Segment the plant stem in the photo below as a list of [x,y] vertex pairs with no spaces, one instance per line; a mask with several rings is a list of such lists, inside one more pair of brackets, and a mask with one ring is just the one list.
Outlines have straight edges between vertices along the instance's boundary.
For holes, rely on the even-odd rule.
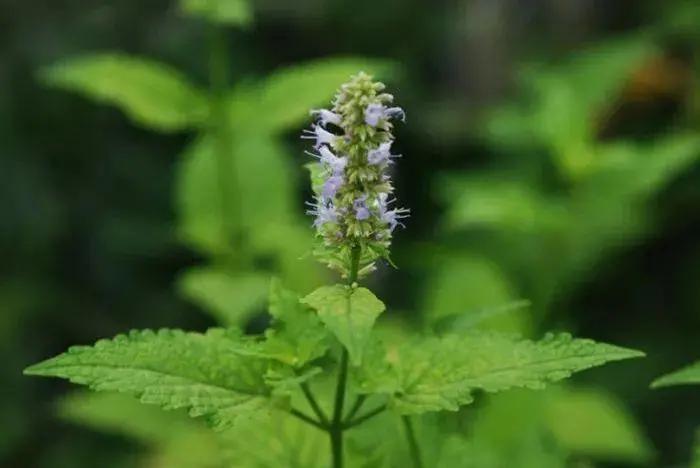
[[352,421],[346,421],[344,425],[344,429],[349,429],[358,425],[364,422],[381,413],[387,409],[386,404],[376,408]]
[[327,417],[317,402],[307,382],[301,384],[302,390],[310,405],[312,409],[320,421],[324,426],[328,426],[329,422]]
[[229,133],[230,129],[226,99],[230,81],[229,70],[229,56],[225,31],[222,26],[210,23],[207,27],[207,37],[209,52],[210,108],[209,123],[209,129],[215,141],[215,154],[217,169],[217,186],[219,192],[221,216],[221,230],[222,242],[224,246],[233,248],[234,258],[239,251],[239,247],[235,232],[240,214],[239,208],[236,204],[238,198],[235,191],[238,186],[236,178],[236,169],[233,159],[232,141]]
[[[333,418],[328,429],[330,434],[333,464],[333,468],[343,468],[344,461],[343,454],[343,433],[345,429],[343,422],[343,411],[349,366],[349,357],[347,349],[343,346],[341,357],[340,367],[335,399]],[[348,284],[351,286],[356,282],[358,277],[361,249],[359,246],[354,246],[351,252],[351,256],[350,269],[348,277]],[[351,296],[349,295],[347,299],[347,313],[351,314]]]
[[408,441],[411,458],[413,462],[414,468],[423,468],[422,460],[418,443],[412,423],[411,419],[407,416],[405,414],[402,418],[405,428]]
[[366,395],[359,395],[356,400],[353,406],[344,419],[344,423],[349,423],[352,419],[357,413],[361,408],[363,404],[366,399]]
[[317,421],[296,409],[291,409],[290,414],[309,424],[310,424],[322,430],[327,430],[327,425]]

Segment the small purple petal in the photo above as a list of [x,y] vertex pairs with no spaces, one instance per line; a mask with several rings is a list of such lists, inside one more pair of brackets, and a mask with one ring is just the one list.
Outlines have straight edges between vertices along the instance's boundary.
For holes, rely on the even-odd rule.
[[314,148],[318,150],[322,145],[326,144],[332,146],[333,143],[337,136],[321,127],[320,125],[312,124],[312,130],[304,130],[301,139],[315,139],[316,143],[314,144]]
[[315,115],[319,117],[320,125],[325,128],[329,122],[335,125],[340,125],[341,121],[341,116],[329,110],[325,109],[314,109],[309,113],[313,116]]
[[323,197],[329,199],[334,197],[339,189],[343,186],[344,182],[344,177],[337,175],[335,175],[328,178],[324,184],[322,193]]
[[365,123],[376,128],[381,118],[400,117],[405,123],[405,112],[399,107],[395,107],[387,108],[383,105],[379,104],[369,104],[365,110],[364,116],[365,118]]

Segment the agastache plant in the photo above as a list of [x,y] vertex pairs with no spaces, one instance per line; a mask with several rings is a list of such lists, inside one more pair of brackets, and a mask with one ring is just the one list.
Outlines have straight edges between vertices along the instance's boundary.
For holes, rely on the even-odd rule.
[[[427,334],[414,333],[397,342],[386,343],[374,328],[386,305],[359,282],[374,270],[376,262],[388,258],[393,236],[410,212],[396,204],[389,168],[395,164],[393,124],[405,120],[404,110],[394,105],[383,84],[361,72],[340,87],[329,108],[310,111],[315,121],[302,135],[312,141],[314,200],[307,203],[316,237],[314,256],[345,278],[340,284],[323,286],[302,297],[284,287],[278,280],[271,280],[269,302],[270,328],[260,335],[247,335],[239,328],[214,328],[202,333],[177,330],[135,331],[88,346],[71,347],[67,352],[26,369],[25,374],[60,377],[96,390],[126,393],[165,409],[186,408],[192,417],[203,417],[214,429],[223,432],[222,442],[248,441],[253,426],[269,436],[292,420],[313,431],[322,430],[329,438],[327,449],[317,448],[315,461],[293,465],[314,468],[367,467],[369,453],[380,454],[387,467],[403,467],[406,453],[414,466],[464,467],[469,455],[470,440],[460,433],[441,433],[430,440],[451,440],[450,447],[425,451],[413,421],[434,412],[453,412],[475,400],[475,391],[498,392],[514,388],[538,389],[583,370],[612,361],[644,356],[641,352],[552,332],[537,341],[465,327],[464,323],[479,323],[472,312],[459,312],[427,327]],[[353,437],[355,426],[372,427],[383,412],[397,423],[397,432],[380,425],[372,446],[352,455],[344,441]],[[222,466],[288,466],[271,461],[249,463],[239,458],[222,462]],[[302,450],[287,438],[274,442],[291,444],[287,451]],[[405,448],[390,439],[397,435],[405,438]],[[323,392],[329,378],[335,381],[331,392]],[[258,448],[263,453],[274,444],[266,443]],[[455,451],[455,439],[466,448]],[[255,458],[253,448],[243,451]]]

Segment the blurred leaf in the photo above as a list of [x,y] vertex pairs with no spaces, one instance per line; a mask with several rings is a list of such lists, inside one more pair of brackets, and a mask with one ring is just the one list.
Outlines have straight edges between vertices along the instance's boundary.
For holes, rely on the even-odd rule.
[[65,419],[101,431],[127,436],[147,445],[150,450],[148,457],[156,463],[144,466],[161,466],[171,468],[212,468],[221,464],[218,442],[213,432],[197,421],[189,418],[185,412],[167,412],[154,407],[144,405],[132,396],[116,393],[101,393],[75,392],[59,401],[59,414]]
[[236,26],[246,26],[251,22],[253,15],[251,0],[179,0],[179,9],[181,13],[192,16],[202,18],[209,22],[233,25]]
[[187,271],[180,277],[179,288],[185,296],[202,307],[206,311],[216,318],[219,323],[226,326],[243,326],[253,313],[260,311],[266,302],[270,279],[267,275],[250,272],[237,274],[213,268],[194,268]]
[[700,468],[700,429],[696,429],[693,448],[692,447],[691,464],[691,468]]
[[685,385],[695,385],[700,384],[700,361],[691,365],[656,379],[652,382],[651,387],[653,389],[672,386]]
[[[435,323],[449,321],[450,323],[458,316],[464,321],[474,318],[478,311],[484,309],[491,310],[513,300],[513,288],[508,279],[497,265],[487,259],[466,255],[454,255],[438,264],[434,274],[429,279],[425,288],[423,310],[428,321]],[[526,332],[528,317],[527,310],[511,316],[490,320],[487,325],[501,331]]]
[[274,233],[267,232],[290,222],[296,212],[301,212],[302,208],[294,206],[294,197],[296,184],[293,167],[279,143],[268,137],[241,133],[232,136],[232,152],[220,155],[212,135],[206,135],[200,138],[185,152],[178,174],[179,179],[177,189],[180,231],[184,240],[201,251],[215,254],[225,252],[229,249],[223,230],[225,225],[237,232],[227,233],[231,238],[238,233],[251,240],[253,246],[259,243],[258,237],[270,238]]
[[338,285],[321,287],[301,300],[316,310],[321,320],[347,349],[352,364],[357,366],[362,363],[363,355],[373,327],[376,320],[385,309],[384,305],[370,290],[360,287],[354,288]]
[[562,468],[567,467],[565,451],[551,443],[548,438],[543,419],[545,404],[551,392],[550,390],[535,392],[527,390],[514,390],[507,392],[488,396],[484,405],[475,412],[472,430],[473,435],[469,441],[471,451],[482,458],[484,464],[475,464],[473,468],[490,467],[498,468],[514,466],[529,468]]
[[553,392],[548,400],[546,413],[550,430],[559,443],[569,451],[580,455],[608,461],[642,464],[651,463],[653,456],[653,449],[639,426],[623,403],[610,394],[599,389],[584,389],[564,388],[557,392]]
[[231,426],[237,419],[250,417],[270,406],[269,390],[264,381],[265,361],[241,355],[235,348],[243,345],[239,333],[214,328],[205,334],[175,330],[133,331],[126,335],[120,335],[111,340],[100,340],[93,346],[73,346],[65,353],[27,368],[24,374],[68,379],[73,383],[87,386],[96,391],[116,391],[138,397],[142,403],[157,405],[165,409],[188,409],[191,417],[205,416],[214,428],[221,430]]
[[674,179],[695,163],[700,155],[700,136],[684,134],[676,134],[653,143],[642,146],[628,143],[622,143],[607,145],[601,149],[600,160],[600,168],[587,183],[593,186],[589,189],[597,191],[604,189],[610,194],[624,202],[636,198],[646,198],[654,196]]
[[306,120],[310,121],[309,111],[319,106],[328,106],[340,85],[347,81],[351,75],[364,71],[378,78],[390,77],[395,71],[395,65],[385,61],[356,58],[333,58],[318,60],[288,67],[276,71],[258,85],[245,84],[235,90],[231,98],[232,125],[235,129],[259,132],[279,132],[302,125]]
[[566,222],[567,214],[565,207],[555,199],[546,197],[534,188],[521,183],[504,180],[477,178],[448,178],[442,180],[440,184],[441,198],[450,205],[446,216],[445,227],[450,231],[469,228],[483,228],[525,231],[557,230]]
[[444,332],[459,333],[469,331],[490,320],[529,307],[532,302],[525,300],[520,300],[507,303],[500,306],[496,306],[467,312],[459,314],[455,314],[446,316],[442,319],[435,322],[434,327],[438,332]]
[[199,125],[207,115],[207,99],[183,76],[177,71],[163,64],[138,57],[134,57],[119,53],[101,53],[70,58],[40,71],[39,79],[46,85],[78,93],[90,98],[98,102],[116,106],[137,124],[156,130],[166,132],[179,131]]
[[202,431],[209,433],[210,431],[196,420],[190,419],[184,411],[164,411],[159,408],[145,405],[132,396],[119,393],[96,393],[81,391],[76,391],[58,401],[58,413],[64,419],[106,432],[116,433],[133,438],[143,443],[150,444],[162,444],[189,431]]

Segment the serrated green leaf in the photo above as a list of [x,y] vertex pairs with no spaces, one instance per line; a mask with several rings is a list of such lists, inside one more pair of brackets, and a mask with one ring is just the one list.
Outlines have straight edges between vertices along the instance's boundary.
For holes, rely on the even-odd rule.
[[269,307],[273,320],[272,328],[266,334],[267,339],[261,349],[264,354],[286,364],[297,367],[302,367],[310,361],[322,356],[328,349],[328,332],[318,318],[308,306],[301,303],[298,295],[292,291],[285,289],[279,280],[273,279],[270,286]]
[[700,361],[693,364],[661,377],[653,381],[651,385],[653,389],[672,386],[685,385],[695,385],[700,384]]
[[161,63],[119,53],[101,53],[70,58],[40,71],[39,80],[46,85],[81,94],[98,102],[116,106],[137,124],[165,132],[181,131],[199,125],[206,118],[208,106],[206,96],[197,89],[179,72]]
[[431,338],[402,347],[398,354],[394,368],[397,374],[397,390],[394,396],[394,405],[397,411],[403,414],[413,414],[443,410],[456,411],[460,405],[470,404],[473,400],[472,392],[477,389],[489,392],[496,392],[516,388],[542,389],[548,383],[554,382],[570,377],[573,373],[601,365],[607,362],[645,356],[641,352],[585,339],[574,339],[568,334],[547,334],[541,341],[517,340],[511,336],[494,333],[472,333],[466,335]]
[[230,462],[227,466],[239,468],[278,468],[283,467],[324,468],[330,465],[330,452],[327,440],[327,433],[288,415],[282,412],[274,412],[265,417],[254,420],[243,421],[235,427],[222,433],[222,448],[226,458]]
[[338,88],[352,76],[362,70],[383,80],[395,72],[395,65],[385,61],[349,57],[345,58],[321,59],[284,68],[272,74],[258,85],[252,86],[247,83],[235,89],[231,98],[231,121],[235,128],[244,128],[257,133],[275,133],[299,126],[310,119],[309,113],[311,109],[321,106],[328,106]]
[[302,301],[316,310],[321,320],[347,349],[352,363],[357,366],[361,364],[365,348],[369,340],[371,331],[377,318],[385,309],[384,304],[367,288],[336,285],[321,287],[305,297]]
[[253,17],[253,11],[249,0],[180,0],[179,5],[180,12],[189,16],[200,17],[210,22],[240,26],[244,26],[249,24]]
[[648,439],[641,430],[639,423],[635,421],[630,411],[616,398],[611,394],[598,389],[564,388],[557,392],[553,392],[547,402],[546,416],[551,434],[563,448],[575,454],[602,460],[628,463],[647,464],[652,460],[654,451]]
[[85,385],[96,391],[113,391],[135,395],[143,403],[156,405],[166,409],[186,408],[192,417],[204,416],[217,429],[227,428],[240,418],[250,417],[270,406],[270,390],[264,382],[264,374],[267,368],[266,361],[239,354],[236,349],[246,346],[239,332],[214,329],[205,334],[175,330],[146,331],[133,331],[126,335],[120,335],[111,340],[100,340],[93,346],[74,346],[65,353],[25,369],[25,374],[30,375],[65,378],[76,384]]
[[186,297],[202,307],[214,317],[221,324],[227,326],[244,326],[246,321],[257,311],[261,311],[264,305],[269,286],[269,279],[266,275],[253,273],[235,274],[212,268],[197,268],[189,270],[179,278],[179,288]]

